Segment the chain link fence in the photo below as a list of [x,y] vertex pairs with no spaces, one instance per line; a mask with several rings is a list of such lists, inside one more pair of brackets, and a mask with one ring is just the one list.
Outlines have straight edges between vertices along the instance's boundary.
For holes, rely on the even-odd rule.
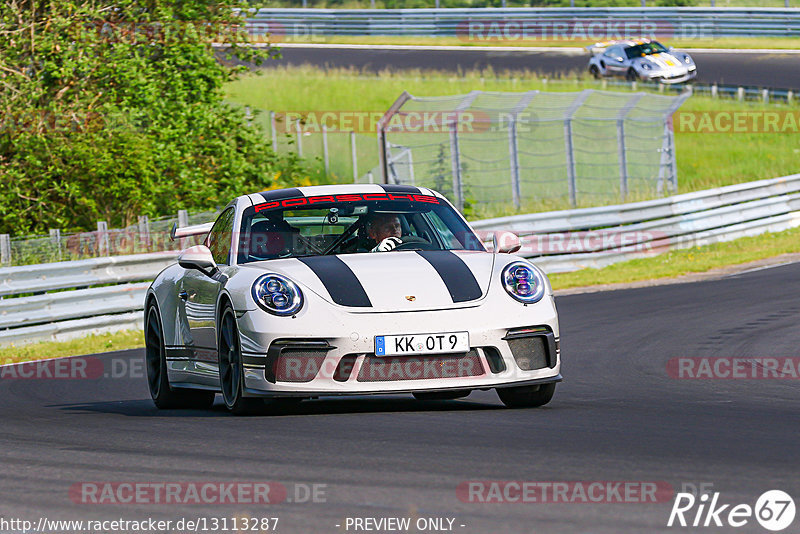
[[524,93],[500,93],[473,91],[466,95],[438,97],[416,97],[404,92],[378,124],[381,152],[381,175],[385,182],[429,187],[444,193],[460,210],[467,204],[512,205],[517,209],[548,199],[575,207],[650,198],[677,191],[674,139],[670,118],[690,93],[670,96],[646,93],[619,93],[587,89],[580,92],[558,93],[531,91]]
[[151,219],[145,216],[139,216],[137,224],[122,228],[108,228],[105,221],[98,221],[96,231],[88,232],[65,233],[58,229],[51,229],[48,235],[34,235],[10,237],[6,234],[0,234],[0,265],[5,266],[26,265],[92,258],[153,252],[178,251],[200,242],[196,237],[177,239],[173,242],[170,238],[170,232],[173,225],[177,223],[179,227],[214,221],[218,213],[210,211],[190,214],[183,209],[174,216]]

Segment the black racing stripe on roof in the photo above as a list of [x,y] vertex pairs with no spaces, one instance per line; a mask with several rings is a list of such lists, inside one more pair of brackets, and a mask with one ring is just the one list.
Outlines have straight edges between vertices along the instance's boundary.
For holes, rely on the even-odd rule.
[[384,191],[388,193],[392,193],[421,194],[421,192],[418,188],[414,186],[393,184],[378,184]]
[[445,284],[454,303],[475,300],[482,296],[481,288],[471,270],[462,259],[450,251],[417,251],[417,253],[430,263],[437,272]]
[[290,188],[286,189],[282,189],[272,190],[266,191],[259,193],[264,199],[266,201],[272,201],[288,199],[295,198],[301,198],[305,196],[300,189],[296,188]]
[[372,307],[371,302],[359,280],[353,272],[339,257],[331,255],[324,256],[313,256],[296,258],[311,269],[324,285],[334,302],[342,306],[355,307]]

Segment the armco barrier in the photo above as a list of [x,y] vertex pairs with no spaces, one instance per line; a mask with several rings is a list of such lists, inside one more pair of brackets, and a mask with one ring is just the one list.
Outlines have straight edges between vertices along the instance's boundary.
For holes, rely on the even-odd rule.
[[[272,41],[278,42],[285,37],[308,39],[315,37],[342,35],[363,36],[453,36],[469,38],[470,23],[487,25],[498,23],[497,29],[482,29],[480,33],[491,35],[513,30],[515,37],[521,30],[519,25],[511,26],[509,22],[529,21],[533,23],[532,33],[547,32],[567,33],[576,39],[603,41],[614,38],[613,34],[592,35],[593,27],[586,27],[587,22],[604,22],[624,28],[634,23],[640,26],[639,34],[652,27],[656,37],[681,39],[750,36],[800,36],[800,8],[703,8],[697,7],[605,8],[509,8],[381,9],[319,9],[263,8],[247,17],[247,27],[250,34],[257,36],[269,34]],[[621,35],[630,38],[639,35]]]
[[[650,255],[673,249],[702,245],[800,226],[800,174],[747,183],[649,201],[611,206],[531,214],[477,221],[471,224],[489,242],[494,232],[512,231],[520,236],[523,246],[519,253],[549,272],[565,272],[587,267],[600,267],[616,262]],[[175,261],[175,253],[155,253],[6,268],[0,269],[0,323],[0,344],[64,339],[88,333],[141,327],[143,302],[148,282],[162,269]]]

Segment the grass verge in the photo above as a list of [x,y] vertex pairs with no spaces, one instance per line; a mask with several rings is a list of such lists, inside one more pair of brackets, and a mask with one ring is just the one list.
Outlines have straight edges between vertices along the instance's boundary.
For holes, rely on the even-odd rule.
[[702,273],[717,268],[740,264],[800,251],[800,228],[794,228],[781,232],[769,233],[711,245],[671,251],[660,255],[618,263],[601,269],[585,269],[569,273],[548,275],[555,290],[597,285],[624,283],[672,278],[692,273]]
[[43,342],[13,346],[13,345],[0,347],[0,364],[7,364],[59,357],[85,355],[113,351],[144,347],[143,333],[139,330],[129,330],[119,332],[98,334],[59,342]]
[[[433,46],[492,47],[518,47],[522,48],[541,47],[576,47],[583,48],[594,41],[572,40],[516,39],[502,40],[470,40],[458,37],[435,37],[413,36],[400,37],[384,36],[321,36],[292,38],[288,37],[275,43],[279,48],[282,43],[303,44],[353,44],[376,45]],[[741,37],[739,38],[682,38],[660,40],[667,46],[672,46],[679,49],[767,49],[790,50],[799,48],[797,38],[783,37]]]

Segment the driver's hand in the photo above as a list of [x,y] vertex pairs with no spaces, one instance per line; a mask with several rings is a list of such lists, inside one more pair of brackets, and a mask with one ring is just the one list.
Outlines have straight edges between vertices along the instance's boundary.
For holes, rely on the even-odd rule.
[[388,237],[381,241],[377,246],[373,248],[370,252],[385,252],[393,250],[402,243],[402,239],[395,237]]

